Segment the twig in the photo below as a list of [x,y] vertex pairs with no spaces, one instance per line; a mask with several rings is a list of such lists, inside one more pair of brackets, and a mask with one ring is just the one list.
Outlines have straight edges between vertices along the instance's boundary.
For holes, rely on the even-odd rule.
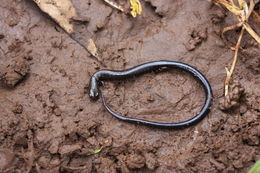
[[230,70],[227,68],[226,67],[227,76],[225,80],[225,96],[227,96],[229,88],[229,83],[233,72],[235,68],[237,62],[238,52],[239,48],[241,43],[242,37],[244,33],[245,28],[243,27],[241,30],[238,40],[236,45],[234,54],[232,64]]
[[112,7],[117,9],[122,12],[126,12],[125,11],[122,6],[113,2],[109,0],[102,0]]

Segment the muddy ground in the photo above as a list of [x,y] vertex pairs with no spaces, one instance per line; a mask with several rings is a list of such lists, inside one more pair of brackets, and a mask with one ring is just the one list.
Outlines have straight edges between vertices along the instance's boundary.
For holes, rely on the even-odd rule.
[[[87,172],[123,172],[153,172],[157,173],[184,172],[246,172],[260,157],[259,137],[260,133],[260,46],[247,34],[245,35],[234,75],[234,80],[228,100],[223,101],[223,83],[226,74],[224,67],[230,65],[233,53],[224,43],[220,36],[220,32],[224,27],[235,23],[236,19],[225,10],[213,5],[207,0],[142,0],[143,14],[135,19],[109,7],[100,0],[72,0],[80,17],[85,17],[90,21],[77,24],[94,40],[99,50],[103,64],[99,63],[84,49],[71,38],[30,0],[2,0],[0,6],[0,75],[1,79],[0,90],[0,172]],[[100,100],[94,102],[89,99],[87,90],[90,75],[99,69],[125,69],[149,61],[162,59],[185,62],[197,68],[207,77],[213,88],[214,99],[211,111],[201,122],[189,128],[177,130],[154,128],[136,124],[125,123],[116,119],[104,110]],[[173,70],[169,72],[151,73],[137,78],[119,82],[106,82],[103,88],[106,97],[113,108],[127,116],[162,121],[181,121],[189,118],[198,112],[203,103],[204,95],[202,88],[190,75],[178,70]],[[230,44],[235,43],[239,30],[228,32],[227,37]],[[253,28],[259,32],[256,22],[251,21]]]

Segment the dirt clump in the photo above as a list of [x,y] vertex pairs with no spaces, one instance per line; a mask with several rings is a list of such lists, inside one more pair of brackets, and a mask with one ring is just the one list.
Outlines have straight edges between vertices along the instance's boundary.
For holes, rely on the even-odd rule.
[[4,67],[1,67],[0,81],[1,81],[4,86],[11,88],[13,88],[27,76],[30,70],[30,67],[27,61],[28,60],[26,60],[22,58],[18,58],[13,62]]
[[17,114],[21,114],[23,111],[23,106],[20,104],[16,103],[12,111],[13,111],[13,113]]
[[128,168],[133,169],[140,168],[144,167],[145,163],[145,158],[143,156],[136,154],[133,154],[129,155],[126,159],[126,163],[128,167]]
[[155,155],[152,153],[144,153],[144,155],[146,162],[145,160],[146,167],[150,170],[155,170],[159,165],[158,160],[157,160]]
[[187,50],[192,51],[204,41],[207,39],[207,28],[201,28],[203,29],[193,30],[190,34],[190,38],[188,42],[188,43],[185,44],[185,45],[187,49]]
[[240,99],[242,95],[243,94],[245,89],[244,88],[239,82],[240,81],[234,81],[230,86],[230,91],[227,96],[225,96],[219,100],[219,108],[222,110],[228,110],[236,107],[240,105]]

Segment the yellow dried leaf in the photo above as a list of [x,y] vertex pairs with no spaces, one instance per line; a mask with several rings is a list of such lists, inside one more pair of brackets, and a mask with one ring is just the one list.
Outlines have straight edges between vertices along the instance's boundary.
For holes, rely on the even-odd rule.
[[255,3],[254,0],[250,0],[249,9],[248,8],[249,11],[247,15],[247,20],[253,11],[254,13],[254,9],[256,2],[257,4],[257,0]]
[[141,14],[142,10],[142,8],[141,4],[139,0],[130,0],[131,10],[131,14],[133,17],[137,17],[136,16]]
[[243,25],[244,27],[251,36],[260,44],[260,38],[257,34],[250,26],[248,23],[244,23]]
[[247,8],[248,9],[247,3],[243,0],[238,0],[238,1],[240,8],[245,9]]
[[229,11],[238,16],[242,15],[240,14],[243,13],[243,10],[239,8],[238,7],[233,5],[229,2],[228,2],[225,0],[215,0],[214,3],[222,5],[226,7]]
[[238,0],[240,8],[244,9],[243,10],[243,13],[241,13],[241,16],[240,16],[242,20],[242,21],[246,21],[247,19],[247,15],[249,12],[248,11],[248,7],[247,3],[243,0]]

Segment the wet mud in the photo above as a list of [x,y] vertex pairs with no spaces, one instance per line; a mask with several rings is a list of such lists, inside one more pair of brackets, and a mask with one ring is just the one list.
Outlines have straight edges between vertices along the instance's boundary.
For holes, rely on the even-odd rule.
[[[72,0],[80,19],[88,20],[76,20],[83,35],[91,36],[99,51],[102,64],[94,58],[45,14],[30,0],[1,1],[0,8],[0,172],[65,172],[96,172],[123,173],[132,172],[141,173],[148,172],[161,173],[176,172],[180,173],[199,172],[246,172],[260,157],[260,67],[260,48],[249,35],[245,34],[235,73],[231,91],[227,98],[223,98],[223,83],[226,73],[224,67],[230,66],[233,53],[220,37],[222,28],[235,23],[236,19],[225,10],[216,6],[205,0],[186,1],[178,0],[142,0],[143,14],[135,19],[108,6],[102,0]],[[214,96],[211,111],[201,122],[188,128],[176,130],[155,128],[119,121],[105,111],[100,100],[93,102],[88,96],[88,83],[91,75],[97,70],[106,68],[115,70],[126,69],[139,64],[155,60],[167,60],[180,61],[194,66],[207,77],[212,86]],[[159,121],[182,121],[190,118],[200,110],[205,98],[202,87],[191,76],[179,70],[155,72],[135,78],[112,82],[105,82],[102,89],[112,108],[127,116]],[[227,42],[234,44],[239,33],[231,30],[227,35]],[[260,28],[255,24],[251,26],[259,33]]]

